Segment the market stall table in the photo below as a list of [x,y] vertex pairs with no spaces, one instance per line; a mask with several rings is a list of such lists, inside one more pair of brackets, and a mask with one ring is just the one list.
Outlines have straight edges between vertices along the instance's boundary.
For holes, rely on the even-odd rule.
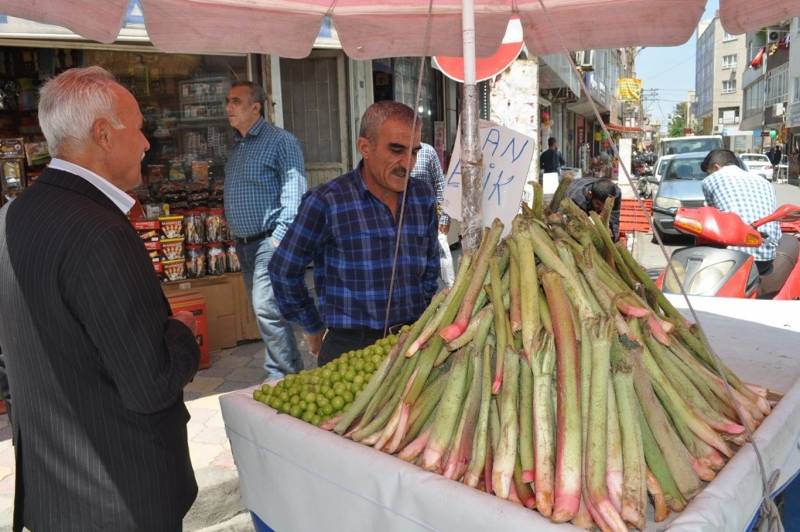
[[[279,532],[314,529],[360,531],[458,530],[463,532],[493,530],[537,531],[575,529],[570,525],[556,525],[535,512],[436,475],[401,460],[279,413],[252,399],[250,389],[220,397],[224,420],[239,473],[243,504]],[[796,351],[800,335],[800,302],[753,301],[718,298],[692,298],[712,343],[726,362],[744,381],[759,384],[784,396],[755,434],[769,474],[780,468],[781,474],[776,486],[783,487],[800,470],[800,423],[797,418],[800,402],[800,357]],[[650,522],[647,529],[744,530],[757,514],[762,487],[752,447],[742,448],[711,483],[679,514],[673,514],[667,524]]]

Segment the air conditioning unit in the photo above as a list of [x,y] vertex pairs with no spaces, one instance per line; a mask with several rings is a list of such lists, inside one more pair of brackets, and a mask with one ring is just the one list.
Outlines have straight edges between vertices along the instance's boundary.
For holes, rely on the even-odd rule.
[[577,67],[586,70],[593,70],[594,56],[594,50],[578,50],[575,56],[575,60]]
[[786,32],[785,30],[769,29],[767,31],[767,38],[768,44],[778,43],[782,38]]

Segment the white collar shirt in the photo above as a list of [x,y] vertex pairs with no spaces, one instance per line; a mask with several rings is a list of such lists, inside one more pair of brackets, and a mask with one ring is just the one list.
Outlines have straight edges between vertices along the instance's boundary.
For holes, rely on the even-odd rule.
[[68,172],[78,176],[87,181],[99,190],[106,196],[126,215],[132,209],[135,204],[135,200],[126,193],[101,176],[83,167],[65,160],[54,158],[50,161],[48,166],[53,169]]

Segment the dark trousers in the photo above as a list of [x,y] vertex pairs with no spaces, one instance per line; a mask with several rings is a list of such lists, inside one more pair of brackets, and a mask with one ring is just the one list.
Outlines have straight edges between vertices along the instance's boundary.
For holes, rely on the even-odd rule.
[[353,350],[357,350],[371,345],[383,337],[383,331],[379,330],[363,328],[357,329],[352,329],[330,328],[327,333],[323,341],[318,359],[318,366],[321,366],[337,358],[344,353]]

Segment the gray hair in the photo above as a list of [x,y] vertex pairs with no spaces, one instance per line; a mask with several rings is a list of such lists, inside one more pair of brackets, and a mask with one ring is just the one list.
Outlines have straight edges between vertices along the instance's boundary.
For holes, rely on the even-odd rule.
[[249,81],[237,81],[231,85],[232,88],[237,87],[245,87],[249,88],[250,94],[250,103],[260,103],[260,113],[263,117],[265,114],[266,93],[262,87],[256,83]]
[[39,123],[47,141],[51,155],[58,155],[64,147],[78,147],[89,141],[93,124],[97,119],[106,118],[114,128],[121,128],[122,124],[118,118],[114,109],[115,95],[112,89],[118,84],[111,73],[99,66],[70,69],[49,80],[41,89],[38,110]]
[[403,122],[411,127],[416,115],[416,127],[420,128],[422,124],[421,120],[416,114],[412,108],[402,103],[389,100],[375,102],[367,108],[362,117],[360,126],[359,137],[364,137],[371,141],[375,141],[379,131],[384,122],[391,119]]

